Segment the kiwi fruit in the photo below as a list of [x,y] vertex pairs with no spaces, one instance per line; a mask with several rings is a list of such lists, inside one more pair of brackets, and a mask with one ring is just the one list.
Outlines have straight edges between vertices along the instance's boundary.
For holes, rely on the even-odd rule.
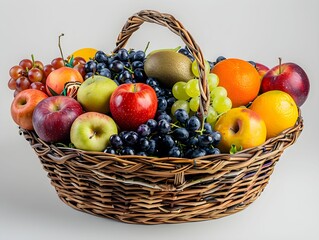
[[186,56],[180,53],[174,51],[168,50],[161,50],[154,52],[147,57],[144,64],[144,70],[147,76],[155,78],[161,83],[167,87],[171,87],[177,82],[182,81],[186,82],[194,78],[191,68],[192,63],[190,59]]

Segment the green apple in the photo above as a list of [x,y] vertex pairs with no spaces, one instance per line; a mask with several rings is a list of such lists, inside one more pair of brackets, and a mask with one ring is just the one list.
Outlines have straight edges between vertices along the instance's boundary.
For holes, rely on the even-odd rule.
[[106,114],[110,112],[110,99],[113,92],[118,86],[114,81],[106,77],[102,76],[97,76],[95,75],[85,80],[81,85],[78,90],[77,99],[81,104],[86,112],[97,112]]
[[70,139],[76,148],[88,151],[102,151],[108,146],[109,142],[110,136],[118,133],[117,125],[112,118],[107,115],[101,113],[95,112],[86,112],[75,119],[71,127],[70,134]]

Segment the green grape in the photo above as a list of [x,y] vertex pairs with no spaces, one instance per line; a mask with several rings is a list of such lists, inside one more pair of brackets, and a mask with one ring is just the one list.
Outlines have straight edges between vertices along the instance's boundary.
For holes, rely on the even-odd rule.
[[218,114],[214,109],[212,106],[209,106],[208,112],[207,116],[206,121],[207,122],[212,125],[213,128],[218,118]]
[[210,96],[211,102],[215,99],[213,98],[220,97],[226,97],[227,95],[227,90],[223,87],[219,86],[215,88],[210,92]]
[[199,107],[199,105],[200,97],[193,97],[189,102],[189,106],[191,111],[196,112],[197,112],[197,111]]
[[172,105],[171,110],[172,115],[174,115],[175,111],[178,109],[184,109],[188,114],[190,110],[190,109],[188,101],[184,100],[178,100]]
[[195,59],[192,63],[192,66],[191,66],[193,74],[197,77],[199,77],[198,66],[196,61]]
[[173,87],[172,89],[172,93],[175,98],[179,100],[188,100],[190,98],[185,91],[186,83],[187,82],[183,82],[179,81],[181,82],[176,82]]
[[190,97],[196,97],[200,95],[199,85],[198,83],[198,79],[193,79],[189,80],[186,84],[185,89],[186,94]]
[[212,105],[214,109],[215,109],[218,114],[224,113],[231,109],[232,107],[232,102],[228,97],[222,96],[220,97],[215,97]]
[[[195,59],[192,63],[192,66],[191,66],[193,74],[197,77],[199,77],[199,74],[197,62]],[[208,76],[208,74],[210,70],[210,66],[208,62],[208,61],[205,60],[205,72]]]
[[210,91],[211,91],[218,86],[219,82],[219,79],[217,75],[213,73],[209,73],[211,74],[208,74],[207,79],[208,86]]
[[210,66],[207,60],[205,60],[205,72],[207,76],[210,72]]

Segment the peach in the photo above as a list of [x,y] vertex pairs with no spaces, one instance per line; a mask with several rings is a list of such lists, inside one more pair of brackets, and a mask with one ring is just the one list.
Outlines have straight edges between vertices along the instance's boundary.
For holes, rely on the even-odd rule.
[[81,74],[75,69],[67,67],[61,67],[51,72],[48,76],[46,80],[46,89],[47,93],[51,96],[56,95],[60,95],[63,91],[66,83],[69,82],[78,82],[82,83],[83,82],[83,78]]

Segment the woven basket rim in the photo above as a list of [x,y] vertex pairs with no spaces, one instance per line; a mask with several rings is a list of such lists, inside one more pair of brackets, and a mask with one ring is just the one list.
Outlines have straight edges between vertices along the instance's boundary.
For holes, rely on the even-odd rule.
[[[51,148],[55,148],[60,150],[63,152],[71,152],[67,154],[77,153],[76,155],[84,154],[90,156],[98,155],[102,155],[114,158],[114,160],[119,159],[131,159],[142,158],[147,161],[158,162],[164,162],[167,160],[171,161],[174,160],[181,162],[192,163],[196,164],[196,162],[203,161],[210,159],[206,161],[211,161],[217,159],[222,159],[228,161],[232,161],[233,159],[246,158],[250,156],[253,152],[264,151],[267,145],[275,144],[276,142],[283,141],[289,137],[294,134],[296,135],[291,142],[284,147],[286,148],[294,143],[299,136],[304,126],[303,121],[303,117],[301,116],[301,112],[299,109],[299,116],[297,121],[295,125],[285,130],[275,137],[267,139],[262,145],[255,147],[244,149],[238,152],[233,154],[227,153],[223,153],[211,155],[207,155],[202,157],[194,158],[185,158],[163,157],[150,156],[128,155],[119,155],[111,154],[103,152],[89,151],[73,148],[60,144],[52,143],[48,143],[44,141],[38,137],[34,130],[27,130],[19,127],[20,134],[27,134],[33,137],[38,142]],[[56,163],[61,164],[65,163],[70,157],[65,158],[61,157],[60,159],[52,156],[53,159]]]

